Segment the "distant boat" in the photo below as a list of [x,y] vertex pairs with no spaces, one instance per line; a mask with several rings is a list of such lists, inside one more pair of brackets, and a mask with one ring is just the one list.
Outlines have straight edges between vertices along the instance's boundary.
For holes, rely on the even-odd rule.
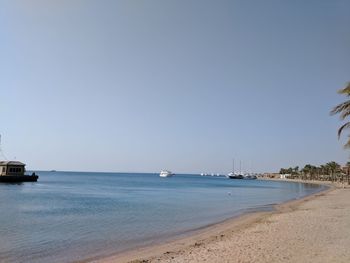
[[236,174],[232,172],[231,171],[228,175],[228,178],[231,179],[244,179],[244,176],[240,174]]
[[50,170],[50,172],[56,172],[56,170]]
[[248,180],[253,180],[257,179],[257,176],[252,174],[246,174],[248,175],[244,175],[243,179]]
[[160,173],[160,177],[170,177],[174,175],[175,174],[170,171],[166,170],[162,170]]
[[244,178],[242,179],[249,180],[253,180],[257,179],[257,178],[256,174],[252,173],[252,165],[250,162],[250,172],[244,174]]
[[233,167],[232,172],[229,173],[228,176],[229,179],[243,179],[244,177],[241,173],[237,174],[234,172],[234,159],[233,161]]

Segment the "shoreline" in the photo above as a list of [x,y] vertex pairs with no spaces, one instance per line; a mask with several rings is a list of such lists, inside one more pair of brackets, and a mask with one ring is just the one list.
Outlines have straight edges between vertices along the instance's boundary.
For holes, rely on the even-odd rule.
[[[272,216],[295,211],[298,207],[307,202],[329,194],[340,187],[328,182],[288,180],[275,179],[274,181],[299,182],[304,183],[311,183],[330,187],[299,199],[295,199],[279,204],[273,205],[273,211],[263,211],[249,212],[199,229],[191,231],[185,235],[181,235],[164,241],[164,243],[158,243],[113,254],[95,258],[86,259],[80,262],[100,262],[104,263],[119,262],[168,262],[167,260],[173,261],[176,257],[187,253],[192,254],[193,250],[215,243],[219,241],[223,242],[227,238],[233,235],[241,232],[249,228],[262,224]],[[188,262],[192,262],[190,259]]]

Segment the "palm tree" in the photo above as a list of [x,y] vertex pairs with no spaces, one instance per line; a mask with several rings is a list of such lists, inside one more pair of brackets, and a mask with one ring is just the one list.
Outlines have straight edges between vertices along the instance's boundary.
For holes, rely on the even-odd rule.
[[331,162],[330,162],[326,164],[330,170],[331,172],[331,179],[332,181],[336,181],[337,173],[340,171],[341,167],[339,164],[333,161]]
[[326,165],[320,165],[320,171],[322,180],[324,180],[327,168]]
[[347,182],[349,186],[350,184],[350,164],[349,160],[346,164],[347,170],[346,168]]
[[[334,115],[340,113],[340,119],[343,120],[350,115],[350,100],[348,100],[338,105],[332,109],[331,114],[332,115]],[[350,82],[348,82],[345,88],[342,89],[338,91],[339,94],[343,94],[347,96],[348,97],[350,97]],[[344,129],[349,129],[350,127],[350,122],[347,122],[341,126],[338,130],[338,139],[340,138],[341,134]],[[346,148],[350,148],[350,135],[349,138],[347,142],[344,146]]]
[[306,164],[302,170],[303,174],[303,178],[301,179],[305,180],[309,178],[307,177],[311,175],[312,168],[312,165],[308,164]]
[[294,173],[297,174],[299,173],[299,166],[295,166],[293,170]]

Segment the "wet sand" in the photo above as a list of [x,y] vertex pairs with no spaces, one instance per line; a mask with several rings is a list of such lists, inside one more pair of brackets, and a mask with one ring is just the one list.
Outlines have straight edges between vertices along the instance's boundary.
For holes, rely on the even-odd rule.
[[329,190],[298,200],[278,205],[275,212],[262,212],[245,215],[235,219],[229,220],[196,232],[190,236],[159,245],[138,249],[90,261],[107,263],[114,262],[220,262],[350,262],[350,188],[334,185]]

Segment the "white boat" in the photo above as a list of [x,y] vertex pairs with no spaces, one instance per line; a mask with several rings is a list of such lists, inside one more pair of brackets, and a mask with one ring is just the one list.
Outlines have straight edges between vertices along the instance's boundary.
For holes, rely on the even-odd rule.
[[242,179],[249,180],[253,180],[257,179],[257,178],[256,174],[252,173],[252,165],[250,162],[250,171],[249,173],[245,173],[243,176],[245,177]]
[[171,171],[166,170],[162,170],[160,173],[160,177],[170,177],[174,175]]
[[249,180],[253,180],[257,179],[257,176],[252,174],[248,174],[244,175],[244,178],[242,179]]

